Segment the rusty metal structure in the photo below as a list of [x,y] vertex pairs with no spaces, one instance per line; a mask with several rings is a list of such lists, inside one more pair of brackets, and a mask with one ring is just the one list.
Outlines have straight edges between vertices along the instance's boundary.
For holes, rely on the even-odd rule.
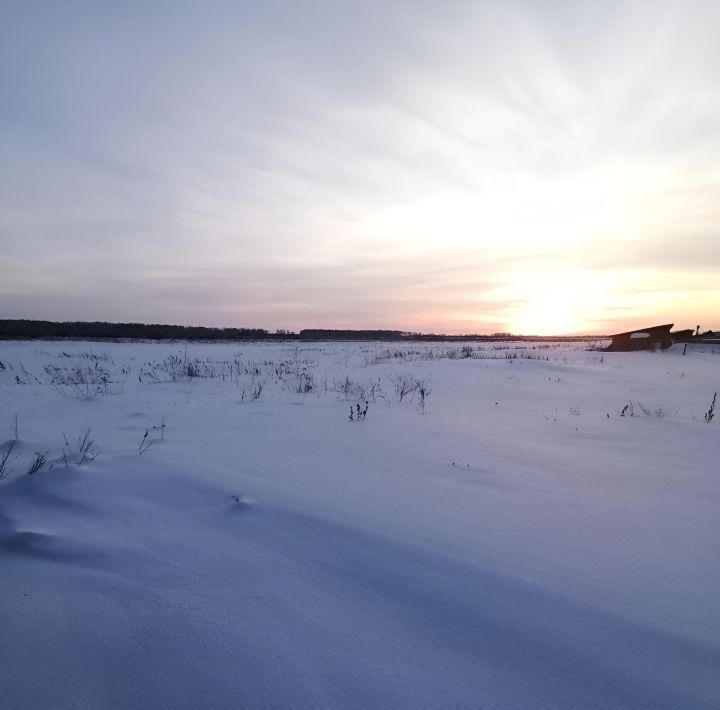
[[611,336],[612,340],[611,344],[605,350],[609,352],[618,351],[616,352],[648,350],[653,351],[660,349],[665,350],[673,344],[673,338],[670,332],[674,324],[669,324],[637,329],[632,331],[616,334]]

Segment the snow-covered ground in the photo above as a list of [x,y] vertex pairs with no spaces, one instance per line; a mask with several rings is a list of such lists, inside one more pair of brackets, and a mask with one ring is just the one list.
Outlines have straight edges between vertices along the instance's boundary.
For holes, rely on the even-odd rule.
[[680,709],[720,707],[720,414],[706,422],[713,393],[720,390],[720,347],[674,348],[665,353],[600,353],[586,350],[587,344],[484,344],[290,343],[240,344],[0,342],[0,457],[10,449],[0,483],[0,705],[4,708],[457,708]]

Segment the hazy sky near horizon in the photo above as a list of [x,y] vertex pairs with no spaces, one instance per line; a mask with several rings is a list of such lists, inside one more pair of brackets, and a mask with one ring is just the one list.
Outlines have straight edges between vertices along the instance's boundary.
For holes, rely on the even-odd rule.
[[720,328],[720,7],[715,0],[434,2],[42,2],[3,0],[0,11],[0,317],[134,321],[278,328],[329,327],[381,327],[450,332],[606,332],[658,322]]

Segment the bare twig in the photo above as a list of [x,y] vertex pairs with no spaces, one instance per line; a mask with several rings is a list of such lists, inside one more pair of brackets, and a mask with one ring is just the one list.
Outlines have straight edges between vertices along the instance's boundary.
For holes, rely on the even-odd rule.
[[17,441],[14,440],[10,442],[7,450],[0,460],[0,480],[6,477],[10,472],[9,463],[10,457]]
[[714,412],[717,396],[717,392],[715,392],[709,409],[704,416],[704,418],[707,423],[710,423],[714,417]]
[[47,452],[44,454],[35,451],[35,454],[28,471],[28,475],[32,475],[38,472],[44,468],[47,464]]

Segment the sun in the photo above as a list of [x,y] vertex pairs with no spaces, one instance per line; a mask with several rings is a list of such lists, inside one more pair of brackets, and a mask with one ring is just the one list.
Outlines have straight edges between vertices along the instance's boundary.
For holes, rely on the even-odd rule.
[[567,269],[539,269],[533,272],[517,273],[508,289],[508,294],[513,294],[518,304],[508,323],[508,330],[516,334],[533,335],[569,335],[587,332],[597,318],[602,316],[607,297],[606,283],[597,274]]
[[584,329],[587,325],[582,312],[566,299],[562,299],[553,295],[543,295],[529,302],[518,311],[511,321],[510,332],[526,335],[565,335],[578,333]]

